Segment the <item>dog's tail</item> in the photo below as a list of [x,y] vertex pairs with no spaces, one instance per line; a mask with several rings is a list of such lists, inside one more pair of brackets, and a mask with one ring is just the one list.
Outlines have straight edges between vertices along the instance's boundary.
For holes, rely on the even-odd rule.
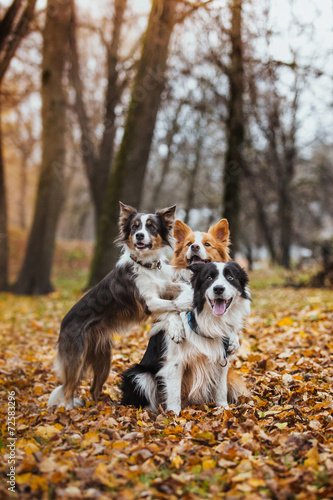
[[120,387],[122,391],[122,395],[121,404],[126,405],[132,405],[138,408],[145,408],[152,412],[157,412],[157,382],[154,374],[150,372],[149,368],[145,367],[140,364],[136,364],[122,374],[122,379]]
[[238,398],[243,395],[248,397],[250,396],[250,392],[247,388],[246,384],[244,380],[235,370],[231,368],[228,372],[227,381],[227,395],[228,403],[232,404],[236,404],[238,402]]

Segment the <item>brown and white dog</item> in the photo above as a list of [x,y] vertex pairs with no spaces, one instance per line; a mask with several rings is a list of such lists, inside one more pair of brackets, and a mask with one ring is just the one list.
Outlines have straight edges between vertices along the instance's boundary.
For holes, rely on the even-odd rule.
[[216,261],[227,262],[229,259],[229,244],[230,246],[228,221],[222,218],[218,223],[214,225],[206,232],[192,231],[192,229],[180,220],[175,221],[173,234],[176,241],[174,253],[174,257],[171,262],[177,271],[184,270],[191,264],[199,262],[211,262]]
[[[173,283],[173,270],[164,256],[165,247],[171,246],[175,206],[158,211],[154,214],[139,214],[136,209],[120,203],[119,235],[118,242],[123,248],[123,253],[115,267],[101,282],[92,289],[67,313],[62,322],[57,348],[56,370],[63,383],[51,393],[48,406],[64,406],[68,409],[82,405],[81,401],[74,397],[74,393],[84,375],[88,372],[92,372],[93,380],[90,391],[94,400],[98,398],[110,371],[113,334],[129,327],[133,324],[146,320],[149,315],[159,315],[171,311],[178,312],[190,310],[192,303],[192,294],[180,300],[176,298],[180,292],[190,288],[190,285]],[[180,330],[182,326],[180,316],[176,315],[174,319],[175,328]]]
[[[175,270],[175,276],[186,281],[190,281],[192,273],[188,266],[198,263],[221,262],[228,262],[230,259],[229,255],[230,235],[228,221],[223,218],[206,232],[194,231],[182,221],[177,219],[174,224],[173,234],[176,241],[175,245],[174,256],[171,262]],[[182,342],[185,336],[185,330],[180,328],[179,322],[177,322],[177,314],[171,313],[161,315],[158,322],[153,325],[150,332],[151,337],[158,334],[161,329],[165,330],[171,339],[178,343]],[[227,376],[228,398],[229,403],[236,403],[241,395],[249,396],[250,394],[243,379],[233,368],[229,368]],[[230,343],[228,354],[233,355],[239,347],[238,341]]]

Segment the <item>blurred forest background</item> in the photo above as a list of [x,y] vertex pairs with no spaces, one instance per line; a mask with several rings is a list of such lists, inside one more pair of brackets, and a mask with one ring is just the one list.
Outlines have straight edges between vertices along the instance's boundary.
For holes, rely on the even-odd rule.
[[93,285],[109,271],[119,254],[112,244],[117,232],[118,199],[148,212],[177,202],[177,215],[194,229],[207,230],[210,224],[223,216],[229,220],[234,256],[248,261],[250,267],[281,266],[287,269],[317,265],[312,285],[333,285],[332,243],[333,237],[333,0],[112,0],[1,0],[0,5],[0,84],[1,128],[0,175],[0,290],[12,289],[19,294],[42,294],[52,291],[51,277],[56,243],[69,240],[66,250],[72,270],[79,270],[91,261],[89,285]]

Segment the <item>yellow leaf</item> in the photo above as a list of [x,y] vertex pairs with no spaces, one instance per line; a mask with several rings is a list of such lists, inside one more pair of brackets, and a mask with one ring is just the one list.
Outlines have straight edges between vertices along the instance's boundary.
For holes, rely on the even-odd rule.
[[215,460],[211,459],[205,459],[207,460],[203,460],[202,464],[203,470],[211,469],[216,467],[216,463]]
[[44,391],[44,387],[42,385],[38,384],[36,384],[33,389],[34,393],[38,396],[42,395]]
[[172,459],[171,462],[171,466],[175,467],[175,468],[179,469],[182,464],[183,464],[183,460],[182,459],[179,455],[175,455]]
[[317,446],[316,446],[312,448],[306,453],[307,458],[304,462],[304,466],[313,469],[317,470],[319,467],[319,459],[320,459],[318,451]]
[[95,432],[89,432],[84,435],[84,438],[81,444],[85,447],[89,446],[93,443],[95,443],[99,442],[99,435]]
[[123,449],[129,446],[129,443],[125,441],[117,440],[119,441],[114,441],[112,444],[112,448],[117,449]]
[[261,487],[265,487],[266,485],[265,481],[261,479],[251,478],[250,477],[249,482],[250,486],[254,488]]
[[112,474],[109,473],[107,469],[107,465],[102,463],[98,464],[93,474],[93,480],[98,481],[103,484],[109,487],[114,487],[114,482],[112,481],[113,477]]
[[20,485],[22,484],[26,484],[30,481],[31,475],[31,473],[27,473],[23,474],[16,476],[16,483]]
[[63,480],[64,478],[64,477],[63,473],[58,470],[59,471],[54,472],[51,477],[51,482],[53,483],[57,483]]
[[32,442],[28,442],[26,446],[24,448],[25,453],[28,455],[32,455],[33,453],[37,453],[39,451],[39,447],[36,444]]
[[286,428],[288,424],[286,423],[288,422],[283,422],[285,423],[278,423],[274,425],[281,430]]
[[285,317],[282,319],[277,323],[279,327],[287,326],[291,326],[293,324],[294,320],[290,317]]
[[59,428],[59,424],[58,424],[54,426],[50,425],[40,426],[36,428],[36,434],[45,439],[49,439],[58,434],[62,431]]

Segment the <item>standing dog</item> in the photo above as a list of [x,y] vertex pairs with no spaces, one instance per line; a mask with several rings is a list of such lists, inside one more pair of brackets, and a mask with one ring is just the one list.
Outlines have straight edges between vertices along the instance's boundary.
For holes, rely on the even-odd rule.
[[236,262],[220,263],[215,262],[206,264],[193,264],[188,267],[193,272],[192,283],[194,298],[194,307],[192,312],[180,314],[185,328],[185,341],[176,345],[163,331],[151,338],[146,352],[141,362],[123,373],[121,388],[123,392],[122,403],[144,407],[155,412],[160,404],[177,414],[187,405],[199,405],[214,401],[216,406],[228,407],[228,399],[227,376],[230,357],[239,347],[239,337],[245,316],[250,315],[250,293],[248,287],[248,278],[246,273]]
[[[158,211],[154,214],[140,214],[133,208],[120,203],[119,237],[118,241],[123,247],[123,253],[114,269],[97,285],[91,290],[67,313],[62,322],[57,348],[56,370],[63,384],[51,393],[48,405],[64,406],[68,409],[82,405],[81,401],[74,397],[74,392],[86,372],[92,370],[93,380],[90,391],[94,400],[96,401],[109,374],[111,362],[112,335],[135,323],[145,320],[150,314],[157,315],[172,311],[186,311],[191,307],[192,297],[184,295],[181,299],[169,300],[165,298],[176,297],[182,289],[186,288],[185,284],[180,285],[172,282],[172,269],[163,256],[165,247],[170,246],[175,210],[175,206]],[[177,315],[174,321],[181,322]]]

